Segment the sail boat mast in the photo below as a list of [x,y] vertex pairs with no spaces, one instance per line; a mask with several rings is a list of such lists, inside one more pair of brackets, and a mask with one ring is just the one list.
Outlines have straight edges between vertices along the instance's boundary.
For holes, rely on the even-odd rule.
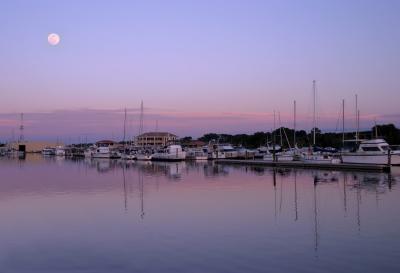
[[313,146],[315,146],[316,142],[316,82],[317,81],[313,80]]
[[356,129],[356,140],[358,143],[359,135],[359,127],[358,112],[359,112],[358,109],[358,96],[356,93],[355,98],[355,113]]
[[123,137],[123,141],[125,147],[126,135],[126,125],[127,115],[127,111],[125,107],[124,112],[124,124]]
[[296,100],[294,100],[294,128],[293,139],[293,143],[295,149],[296,147]]
[[139,134],[140,136],[143,132],[143,111],[144,113],[143,104],[143,100],[141,101],[140,116],[140,121],[139,130]]
[[342,103],[342,144],[344,148],[345,134],[345,101],[343,98]]

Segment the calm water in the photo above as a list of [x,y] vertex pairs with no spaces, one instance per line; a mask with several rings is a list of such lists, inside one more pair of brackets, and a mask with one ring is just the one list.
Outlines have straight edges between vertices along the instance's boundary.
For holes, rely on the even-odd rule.
[[278,170],[238,166],[221,166],[210,163],[124,163],[120,161],[76,161],[30,156],[24,161],[0,158],[0,272],[200,272],[400,272],[400,194],[399,189],[400,171],[394,170],[391,176],[384,174],[298,170]]

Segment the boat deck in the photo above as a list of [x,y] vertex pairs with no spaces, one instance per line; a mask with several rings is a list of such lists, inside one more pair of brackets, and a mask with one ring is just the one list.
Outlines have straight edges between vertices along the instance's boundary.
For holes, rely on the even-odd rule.
[[299,161],[283,162],[270,162],[262,160],[248,160],[226,159],[218,159],[214,161],[218,164],[232,164],[251,165],[268,166],[273,167],[296,168],[318,169],[341,170],[367,171],[390,172],[390,166],[386,165],[364,164],[344,164],[346,163],[334,164],[308,163]]

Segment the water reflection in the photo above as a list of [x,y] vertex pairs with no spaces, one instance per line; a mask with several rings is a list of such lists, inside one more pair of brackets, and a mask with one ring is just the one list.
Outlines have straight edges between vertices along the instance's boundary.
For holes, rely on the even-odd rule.
[[[319,272],[347,271],[358,272],[375,272],[384,267],[386,272],[396,272],[398,268],[396,253],[400,240],[400,219],[397,210],[400,200],[397,188],[400,172],[395,168],[392,174],[268,168],[257,166],[219,165],[212,162],[180,162],[169,163],[95,159],[91,160],[63,160],[28,155],[25,160],[0,159],[0,215],[3,220],[0,229],[0,257],[0,272],[7,272],[131,272],[137,270],[144,272],[264,272],[266,267],[275,272],[285,272],[314,267]],[[365,257],[361,264],[355,254]],[[114,264],[124,265],[115,271]]]

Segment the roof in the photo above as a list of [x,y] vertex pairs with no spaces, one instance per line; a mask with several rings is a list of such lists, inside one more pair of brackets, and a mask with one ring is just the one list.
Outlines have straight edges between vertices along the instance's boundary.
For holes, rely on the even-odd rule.
[[145,133],[144,133],[138,136],[139,137],[164,137],[168,136],[173,137],[177,137],[177,136],[171,133],[165,132],[147,132]]

